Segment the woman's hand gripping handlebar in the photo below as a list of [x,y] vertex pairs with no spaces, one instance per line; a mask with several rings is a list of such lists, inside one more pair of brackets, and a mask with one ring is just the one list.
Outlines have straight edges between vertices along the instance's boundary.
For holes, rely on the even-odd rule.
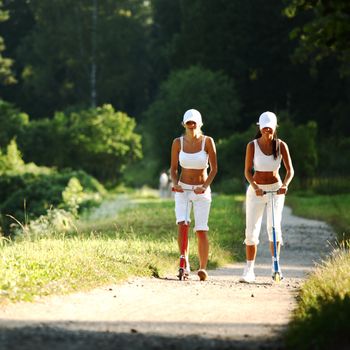
[[202,186],[193,186],[193,188],[191,189],[185,189],[180,185],[176,185],[172,187],[172,191],[175,192],[179,192],[181,193],[186,192],[190,192],[192,191],[196,194],[202,194],[206,191],[206,187]]
[[286,194],[288,189],[286,186],[281,186],[278,190],[270,191],[262,191],[263,195],[270,193],[277,194],[277,195]]

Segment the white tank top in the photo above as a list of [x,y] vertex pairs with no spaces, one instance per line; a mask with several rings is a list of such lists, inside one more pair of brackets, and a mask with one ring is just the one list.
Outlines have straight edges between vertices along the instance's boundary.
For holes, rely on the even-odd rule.
[[281,162],[282,156],[281,157],[281,152],[279,150],[277,158],[275,159],[273,155],[267,155],[263,153],[257,141],[257,139],[254,139],[254,153],[253,164],[254,170],[258,171],[267,172],[271,172],[279,170]]
[[208,168],[208,154],[205,150],[205,142],[206,138],[204,135],[202,142],[201,150],[199,152],[193,153],[187,153],[183,151],[183,137],[184,136],[180,137],[180,142],[181,146],[179,154],[179,162],[181,167],[187,169],[204,169]]

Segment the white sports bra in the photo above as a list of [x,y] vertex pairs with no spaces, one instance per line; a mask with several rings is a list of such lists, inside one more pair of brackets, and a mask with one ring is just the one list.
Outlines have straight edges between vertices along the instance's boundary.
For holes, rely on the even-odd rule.
[[271,172],[279,170],[281,162],[282,156],[281,157],[281,152],[279,150],[277,158],[275,159],[273,155],[267,155],[263,153],[257,141],[257,139],[254,139],[254,153],[253,164],[254,170],[258,171],[267,172]]
[[187,169],[204,169],[208,168],[208,154],[205,150],[205,142],[206,138],[204,135],[202,142],[201,150],[199,152],[193,153],[187,153],[183,151],[183,136],[180,137],[180,142],[181,146],[179,154],[179,162],[181,167]]

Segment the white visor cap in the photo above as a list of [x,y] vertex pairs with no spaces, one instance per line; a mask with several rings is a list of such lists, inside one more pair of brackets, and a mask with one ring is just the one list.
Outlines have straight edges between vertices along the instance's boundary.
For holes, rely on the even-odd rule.
[[193,121],[194,122],[200,127],[203,125],[201,115],[199,111],[195,109],[191,109],[186,111],[183,117],[183,124],[185,124],[189,121]]
[[262,113],[259,118],[259,122],[257,123],[259,126],[260,130],[267,127],[272,129],[274,132],[276,129],[277,123],[277,119],[276,115],[272,112],[267,111],[267,112]]

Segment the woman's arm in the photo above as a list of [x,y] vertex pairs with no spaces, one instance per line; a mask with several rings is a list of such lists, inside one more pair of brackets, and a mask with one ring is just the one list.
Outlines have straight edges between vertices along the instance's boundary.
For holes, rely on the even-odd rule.
[[171,159],[170,174],[172,182],[173,187],[175,191],[183,192],[182,188],[178,183],[179,179],[178,168],[179,157],[180,147],[180,141],[177,137],[172,143],[171,154]]
[[210,186],[218,171],[217,161],[217,157],[216,148],[214,140],[210,137],[207,137],[206,142],[206,146],[208,154],[210,169],[209,173],[207,178],[202,186],[205,189]]
[[294,176],[294,170],[288,147],[286,143],[282,141],[279,141],[282,143],[280,144],[282,157],[285,169],[286,169],[286,174],[281,187],[278,191],[277,193],[280,194],[285,194],[288,190],[288,186]]
[[249,142],[247,145],[246,149],[245,164],[245,172],[244,170],[245,177],[249,183],[253,188],[255,191],[256,195],[258,195],[262,196],[263,192],[255,181],[253,177],[253,170],[254,148],[254,142]]

